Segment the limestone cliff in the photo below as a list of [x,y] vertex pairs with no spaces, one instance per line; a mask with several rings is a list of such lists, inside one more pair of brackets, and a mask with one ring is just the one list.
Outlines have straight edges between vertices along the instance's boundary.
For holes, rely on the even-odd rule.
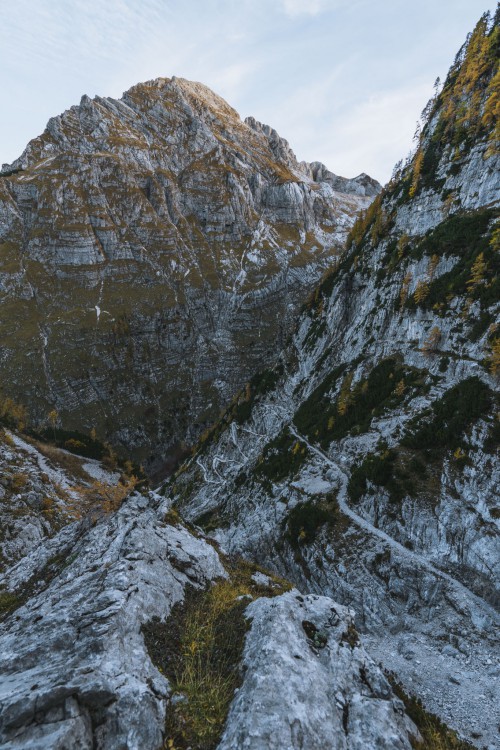
[[[231,387],[237,389],[221,417],[202,433],[193,453],[157,491],[142,490],[126,463],[118,476],[112,450],[105,465],[67,454],[17,431],[0,430],[0,507],[2,521],[0,740],[6,748],[183,748],[320,749],[469,750],[471,746],[498,750],[500,504],[499,428],[500,142],[498,101],[500,17],[482,17],[455,60],[444,86],[428,105],[416,149],[350,230],[345,251],[331,263],[339,231],[337,209],[369,204],[378,187],[364,174],[352,180],[337,177],[319,163],[298,165],[285,140],[253,119],[243,123],[226,104],[198,84],[161,80],[132,89],[121,101],[88,100],[51,123],[1,179],[3,227],[11,239],[2,243],[3,371],[19,374],[19,387],[41,411],[55,405],[69,425],[82,425],[95,402],[107,411],[98,427],[107,434],[132,410],[121,437],[138,448],[147,444],[167,402],[174,412],[168,433],[179,437],[197,409],[223,404]],[[280,353],[278,343],[307,284],[312,288]],[[3,400],[0,417],[23,424],[24,410]],[[420,701],[461,735],[457,736],[425,712]],[[169,439],[160,429],[155,438],[160,457]],[[311,284],[325,263],[331,267],[318,286]],[[231,354],[238,377],[230,378]],[[69,215],[82,217],[74,228]],[[56,438],[57,415],[50,417]]]
[[5,394],[28,406],[32,424],[42,424],[51,410],[57,411],[61,428],[89,433],[92,429],[126,453],[158,470],[183,442],[192,443],[202,428],[214,420],[233,394],[263,363],[272,363],[290,331],[296,313],[310,289],[339,252],[357,212],[368,205],[381,186],[363,176],[349,181],[299,165],[287,143],[274,130],[251,119],[243,123],[234,109],[205,86],[178,78],[159,79],[133,87],[119,100],[83,97],[79,105],[50,120],[44,133],[30,143],[20,158],[0,174],[0,376]]
[[[353,627],[353,613],[326,597],[302,596],[285,583],[250,565],[228,559],[198,533],[190,532],[158,493],[131,493],[118,509],[73,519],[51,537],[45,533],[0,580],[0,744],[7,750],[92,750],[157,750],[161,747],[282,748],[316,747],[349,750],[380,745],[392,750],[408,750],[419,734],[384,675],[365,651]],[[8,461],[33,483],[48,484],[46,457],[38,448],[4,431],[0,436],[0,460]],[[176,644],[175,624],[182,621],[183,607],[188,609],[190,627]],[[222,656],[214,649],[203,662],[203,643],[222,640]],[[74,483],[66,468],[52,466],[61,484]],[[191,653],[195,661],[182,671],[172,667],[172,661],[187,659]],[[59,513],[69,510],[72,498],[58,498]],[[197,728],[202,741],[188,741]],[[40,508],[37,514],[47,520],[48,508]],[[188,677],[195,665],[195,680]],[[32,509],[32,526],[38,511]]]

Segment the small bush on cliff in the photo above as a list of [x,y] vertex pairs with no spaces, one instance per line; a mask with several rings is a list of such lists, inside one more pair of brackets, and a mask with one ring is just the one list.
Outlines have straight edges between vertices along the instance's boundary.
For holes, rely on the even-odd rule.
[[301,545],[310,543],[314,541],[321,527],[334,524],[339,515],[339,509],[335,498],[329,496],[319,503],[311,500],[296,505],[290,512],[286,521],[287,530],[286,536],[292,547],[296,548]]
[[265,484],[272,482],[277,482],[288,477],[293,477],[298,471],[306,459],[309,450],[286,429],[275,438],[268,443],[264,449],[261,458],[256,467],[255,474]]
[[420,449],[437,448],[444,450],[454,450],[462,445],[464,432],[478,419],[488,414],[492,404],[492,394],[488,386],[475,376],[460,382],[447,391],[440,399],[436,400],[428,410],[412,420],[401,443],[407,447]]
[[350,433],[358,434],[368,430],[373,419],[383,414],[386,409],[393,408],[402,402],[404,398],[422,391],[424,387],[423,372],[403,365],[395,358],[389,358],[379,362],[367,376],[352,387],[352,372],[345,376],[337,397],[332,399],[329,394],[345,368],[335,369],[300,407],[295,416],[295,426],[312,440],[319,442],[323,447],[327,447],[332,440],[339,440]]

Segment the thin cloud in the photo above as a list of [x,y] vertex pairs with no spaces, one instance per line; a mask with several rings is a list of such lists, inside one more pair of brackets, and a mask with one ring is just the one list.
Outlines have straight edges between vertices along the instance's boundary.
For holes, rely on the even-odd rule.
[[[404,87],[371,95],[351,111],[336,119],[331,125],[331,145],[326,154],[332,170],[352,177],[364,171],[384,183],[389,179],[394,164],[408,153],[419,115],[432,93],[432,85],[428,82],[422,82],[412,87]],[[326,139],[326,132],[321,135]]]
[[286,14],[293,18],[302,15],[316,16],[317,15],[325,10],[328,4],[325,0],[283,0],[283,7]]
[[424,83],[444,75],[456,51],[484,9],[482,0],[425,0],[403,7],[400,0],[385,0],[381,5],[366,0],[221,0],[100,0],[18,0],[4,4],[0,29],[0,85],[5,103],[0,121],[0,161],[11,161],[20,155],[29,139],[42,132],[48,119],[79,101],[82,94],[118,97],[134,83],[162,76],[176,75],[207,84],[243,115],[252,115],[276,128],[288,141],[300,159],[323,161],[330,169],[350,176],[363,170],[382,180],[387,178],[394,162],[408,151],[415,122],[429,95]]

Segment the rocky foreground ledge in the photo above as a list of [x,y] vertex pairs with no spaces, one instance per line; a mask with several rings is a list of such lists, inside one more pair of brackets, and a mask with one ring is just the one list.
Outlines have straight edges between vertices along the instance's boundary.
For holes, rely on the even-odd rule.
[[[0,689],[0,741],[3,748],[88,748],[158,750],[166,739],[165,717],[187,698],[177,692],[149,656],[143,632],[161,631],[175,607],[192,589],[214,591],[218,581],[231,583],[232,569],[209,542],[183,526],[161,496],[133,494],[113,516],[103,517],[88,529],[81,521],[68,525],[16,564],[0,579],[4,608],[0,639],[2,683]],[[234,695],[219,748],[364,748],[368,747],[411,748],[410,737],[419,735],[382,673],[365,652],[353,628],[352,613],[325,597],[303,596],[296,590],[282,592],[285,585],[254,571],[242,596],[240,582],[232,591],[235,601],[243,602],[250,629],[241,635],[241,685]]]

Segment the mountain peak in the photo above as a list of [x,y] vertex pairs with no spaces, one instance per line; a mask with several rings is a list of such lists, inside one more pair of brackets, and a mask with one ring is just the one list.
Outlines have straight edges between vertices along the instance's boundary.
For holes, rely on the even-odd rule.
[[[288,144],[274,129],[249,117],[244,123],[233,108],[203,84],[172,76],[134,85],[119,99],[83,96],[78,104],[50,120],[43,134],[32,141],[0,180],[0,215],[8,218],[0,230],[0,243],[6,239],[33,271],[26,291],[31,318],[38,321],[40,336],[52,354],[48,356],[27,336],[25,356],[44,360],[32,407],[35,422],[55,404],[62,416],[68,407],[73,426],[79,430],[98,429],[142,460],[162,465],[163,456],[149,457],[152,441],[169,455],[176,454],[178,444],[192,440],[261,362],[273,360],[283,335],[290,330],[294,313],[340,249],[359,210],[368,207],[372,197],[353,182],[350,189],[338,188],[302,169]],[[56,364],[65,347],[71,318],[81,328],[82,337],[70,358],[72,375]],[[144,356],[150,362],[146,417],[130,410],[130,402],[144,386]],[[118,419],[93,414],[104,390]],[[12,321],[5,315],[0,332],[14,344]],[[88,346],[89,368],[80,368],[81,350]],[[249,331],[248,320],[259,309],[259,327]],[[100,346],[118,347],[116,355],[99,355]],[[78,416],[71,405],[79,392]],[[96,317],[100,344],[94,348]],[[190,374],[182,380],[178,371],[185,366]],[[19,304],[17,292],[12,291],[14,309]],[[238,361],[229,366],[236,350]]]

